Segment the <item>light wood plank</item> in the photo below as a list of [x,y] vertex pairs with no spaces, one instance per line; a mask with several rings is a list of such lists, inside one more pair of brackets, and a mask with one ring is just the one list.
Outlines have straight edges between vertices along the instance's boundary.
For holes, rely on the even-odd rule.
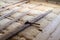
[[57,15],[57,19],[56,17],[46,28],[44,28],[43,32],[38,34],[36,38],[32,40],[47,40],[51,33],[54,32],[57,27],[57,26],[60,22],[60,14],[58,17]]
[[58,26],[56,27],[58,27],[54,33],[52,33],[52,34],[49,38],[48,40],[60,40],[60,25]]

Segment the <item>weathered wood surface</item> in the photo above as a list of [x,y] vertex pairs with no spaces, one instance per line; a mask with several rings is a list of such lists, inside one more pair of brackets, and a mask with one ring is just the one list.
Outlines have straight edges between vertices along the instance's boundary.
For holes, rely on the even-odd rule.
[[55,31],[57,27],[60,22],[60,14],[58,17],[57,15],[57,19],[56,17],[49,25],[48,24],[46,28],[44,28],[42,32],[38,34],[38,36],[33,40],[48,40],[49,36]]
[[17,12],[17,10],[18,12],[20,8],[18,7],[16,7],[10,10],[6,13],[4,13],[1,17],[0,15],[0,20],[1,20]]
[[60,40],[60,22],[56,29],[50,36],[48,39],[49,40]]
[[28,1],[25,1],[14,5],[12,5],[3,9],[0,9],[0,12],[5,10],[13,8],[19,5],[22,5]]
[[[0,9],[3,9],[10,6],[23,2],[25,1],[23,0],[17,1],[16,0],[14,4],[14,2],[10,3],[6,1],[8,0],[4,1],[1,1],[1,4]],[[3,6],[3,4],[4,4],[4,5]]]
[[[24,24],[20,27],[20,25],[18,26],[18,28],[15,29],[14,27],[14,31],[11,31],[11,35],[10,32],[7,34],[1,36],[0,40],[4,40],[7,39],[9,37],[17,33],[17,32],[22,31],[26,28],[29,27],[31,24],[30,23],[34,23],[41,19],[50,13],[52,10],[48,10],[47,12],[45,12],[45,14],[42,14],[42,15],[41,14],[34,18],[33,20],[30,21],[28,20],[27,21],[30,22],[30,23],[27,24]],[[5,25],[7,26],[8,25],[15,21],[18,20],[19,18],[21,18],[27,14],[27,12],[21,15],[20,15],[17,17],[13,21],[8,22],[8,24],[5,24],[5,25],[1,26],[1,31],[3,28],[6,28]],[[18,29],[18,28],[20,28]],[[9,35],[7,36],[7,35]],[[7,37],[5,38],[5,37]],[[3,39],[4,38],[4,39]]]
[[[44,12],[47,12],[47,10],[50,10],[52,7],[49,7],[50,5],[47,7],[47,5],[44,5],[42,4],[42,5],[39,5],[38,6],[35,4],[33,2],[31,5],[30,3],[24,4],[22,6],[21,10],[19,12],[17,12],[12,15],[4,19],[4,20],[1,20],[1,23],[0,24],[3,25],[5,24],[8,25],[5,29],[2,30],[0,33],[0,38],[1,38],[1,40],[3,40],[13,35],[13,34],[15,34],[17,31],[20,30],[21,25],[23,25],[28,20],[31,22],[30,20],[35,18],[35,16],[37,17],[37,15],[39,15],[39,14],[44,14]],[[43,32],[42,30],[44,30],[45,28],[50,28],[46,26],[54,19],[57,17],[60,13],[58,11],[55,13],[55,12],[53,12],[47,15],[47,16],[41,19],[42,19],[35,23],[40,24],[40,25],[36,25],[35,24],[25,29],[24,31],[17,33],[16,35],[11,38],[11,39],[8,39],[8,40],[32,40],[37,37],[36,36],[40,33],[41,35]],[[45,32],[49,32],[49,33],[47,33],[49,37],[48,37],[48,40],[50,40],[50,39],[53,40],[54,38],[57,37],[57,34],[59,34],[59,32],[57,32],[59,29],[58,29],[59,27],[56,30],[57,30],[56,32],[54,30],[53,33],[51,33],[51,35],[49,36],[50,33],[49,30],[50,31],[50,29],[52,30],[51,28],[50,29],[48,29],[48,31]],[[21,12],[23,12],[23,13],[26,12],[26,11],[31,10],[28,12],[28,14],[20,19],[20,20],[17,20],[18,21],[12,22],[12,20],[14,20],[16,18],[18,19],[17,17],[20,15]],[[12,22],[12,24],[8,25],[10,23],[6,24],[7,22]],[[56,39],[57,40],[59,39],[59,37]],[[52,39],[51,36],[53,36]],[[42,13],[40,13],[41,11]],[[20,7],[20,4],[19,7]],[[39,9],[40,6],[40,9]],[[53,11],[54,11],[54,8]],[[53,35],[56,34],[56,35]],[[42,6],[44,6],[42,7]],[[34,8],[32,9],[32,8]],[[37,13],[39,13],[37,14]],[[39,17],[37,19],[39,18]],[[26,27],[24,26],[24,27]],[[13,32],[13,31],[15,31]],[[44,33],[46,33],[44,32]],[[8,35],[10,35],[8,36]],[[43,36],[45,36],[43,35]],[[5,38],[3,39],[3,38]],[[40,10],[41,9],[41,10]],[[58,9],[57,10],[58,10]],[[4,11],[3,11],[4,12]],[[57,13],[58,13],[58,14]],[[55,33],[54,33],[55,32]],[[56,33],[57,32],[57,33]],[[12,33],[12,34],[11,33]],[[38,36],[39,37],[39,36]]]
[[[30,10],[23,12],[20,13],[22,14],[19,14],[16,18],[5,24],[1,25],[0,26],[0,30],[2,30],[12,23],[23,17],[23,16],[27,15]],[[1,19],[5,18],[5,15],[7,17],[11,14],[13,13],[8,13],[10,14],[6,14],[1,17]],[[15,9],[11,12],[14,12],[14,10],[17,11],[17,9],[20,9],[18,8],[16,9]]]

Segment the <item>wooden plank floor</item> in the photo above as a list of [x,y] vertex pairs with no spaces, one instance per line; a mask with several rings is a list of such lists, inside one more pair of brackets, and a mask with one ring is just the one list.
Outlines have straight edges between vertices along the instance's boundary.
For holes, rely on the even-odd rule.
[[[59,24],[60,24],[60,22],[59,19],[60,19],[60,17],[59,18],[56,18],[57,16],[60,16],[60,15],[57,14],[60,14],[60,10],[57,11],[58,8],[60,9],[60,7],[56,5],[50,4],[48,3],[48,4],[45,4],[43,3],[46,6],[50,6],[56,9],[54,9],[50,16],[50,14],[46,16],[45,18],[47,18],[47,20],[52,22],[45,27],[43,30],[43,32],[41,32],[36,36],[36,38],[34,38],[33,40],[60,40],[60,36],[59,36],[60,30],[59,30],[60,28],[59,28],[60,27]],[[54,23],[53,21],[55,21]],[[58,21],[58,24],[57,24]],[[55,19],[56,18],[56,20]],[[54,20],[52,21],[52,20]],[[48,5],[49,4],[49,5]],[[51,5],[52,5],[52,6]],[[55,12],[56,11],[56,12]],[[57,20],[57,21],[56,20]],[[44,25],[44,24],[43,25]]]
[[[59,21],[58,20],[60,20],[60,16],[58,16],[60,14],[60,10],[59,9],[60,7],[52,4],[48,4],[46,3],[46,4],[42,3],[44,7],[50,7],[50,8],[55,8],[53,9],[53,12],[47,15],[47,16],[40,20],[40,21],[36,22],[41,25],[35,28],[35,26],[33,26],[26,29],[26,30],[23,31],[22,33],[18,33],[19,36],[16,36],[11,39],[11,40],[15,40],[16,37],[16,40],[19,40],[19,39],[22,40],[23,39],[23,40],[53,40],[53,39],[55,40],[54,38],[56,37],[58,37],[57,40],[60,38],[59,36],[57,36],[57,34],[59,34],[59,32],[58,33],[56,33],[56,36],[54,36],[54,32],[55,32],[55,30],[57,30],[58,31],[59,29],[56,29],[58,24],[59,25],[59,23],[58,23]],[[38,30],[36,30],[36,28],[38,29],[41,29],[45,31],[38,31]],[[39,7],[37,7],[33,9],[39,10]],[[52,38],[50,37],[52,35],[53,37]],[[52,22],[54,25],[52,26]],[[35,3],[32,3],[32,4],[35,4]],[[57,10],[59,10],[58,12]],[[55,11],[57,11],[56,13]],[[54,21],[54,19],[56,20]],[[23,35],[23,37],[21,37]],[[39,4],[39,3],[36,3]],[[55,22],[56,21],[56,23]],[[46,27],[46,26],[48,26]],[[52,5],[52,6],[51,5]],[[40,6],[41,7],[41,6]],[[43,8],[44,9],[44,8]],[[56,17],[57,17],[57,18]],[[56,18],[56,19],[55,18]],[[57,21],[58,21],[58,22]],[[20,37],[19,36],[20,36]],[[21,37],[21,38],[20,37]]]
[[[58,36],[59,34],[56,33],[59,33],[59,29],[57,29],[58,28],[58,25],[60,23],[60,15],[57,16],[57,18],[55,19],[49,24],[44,28],[42,32],[38,34],[38,36],[34,40],[53,40],[54,39],[56,40],[55,38],[57,37],[57,40],[59,40],[60,37]],[[50,36],[52,35],[52,37],[49,39]],[[55,32],[55,30],[57,31]],[[55,36],[55,35],[57,35]],[[56,29],[57,29],[57,30]]]
[[[18,28],[16,27],[22,25],[25,21],[33,19],[35,16],[45,12],[48,10],[52,10],[52,12],[37,22],[35,22],[41,25],[35,25],[31,26],[23,31],[16,34],[16,35],[9,39],[8,40],[60,40],[59,38],[60,38],[59,32],[60,34],[59,30],[60,31],[59,27],[60,29],[59,25],[60,21],[60,6],[58,5],[48,3],[38,2],[33,2],[32,0],[32,2],[18,6],[22,8],[18,11],[20,12],[17,12],[13,15],[12,15],[6,19],[13,19],[19,15],[20,15],[21,12],[25,12],[29,10],[31,10],[27,13],[30,13],[20,19],[19,21],[15,22],[10,25],[5,29],[4,28],[3,32],[6,32],[4,33],[9,35],[10,33],[8,32],[12,32],[12,29],[15,33],[14,29],[15,30],[14,28]],[[0,36],[1,38],[1,34],[0,32]],[[5,11],[7,12],[6,9]],[[18,7],[17,5],[16,7]],[[55,20],[55,18],[56,18],[56,19]],[[4,19],[4,21],[5,21],[5,20]],[[1,21],[1,23],[2,23],[2,22]],[[8,29],[8,30],[7,31],[7,29]],[[56,38],[57,39],[55,39],[55,38]]]

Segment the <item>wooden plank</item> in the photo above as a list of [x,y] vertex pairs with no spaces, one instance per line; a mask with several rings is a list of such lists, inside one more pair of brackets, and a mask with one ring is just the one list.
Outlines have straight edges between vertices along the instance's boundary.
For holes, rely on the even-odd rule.
[[[0,40],[4,40],[12,36],[17,33],[23,31],[25,29],[31,26],[33,24],[39,20],[45,17],[47,15],[53,10],[48,10],[47,12],[45,12],[45,14],[40,14],[40,15],[38,15],[34,18],[32,20],[29,20],[24,23],[24,24],[22,24],[22,26],[20,27],[19,25],[18,28],[15,29],[10,33],[9,34],[6,34],[0,37]],[[0,27],[1,30],[3,30],[3,28],[5,28],[5,25],[6,25],[6,28],[10,24],[14,22],[23,16],[25,16],[26,14],[29,14],[27,12],[22,14],[17,17],[15,19],[9,22],[10,22]],[[29,12],[29,11],[28,11]],[[4,39],[3,39],[4,38]]]
[[16,7],[6,13],[3,13],[5,14],[1,16],[0,19],[0,20],[4,19],[4,18],[9,16],[17,12],[20,8],[18,7]]
[[22,5],[28,1],[25,1],[11,6],[10,6],[3,9],[0,9],[0,13],[1,12],[5,10],[13,8],[19,5]]
[[59,26],[56,27],[58,27],[54,33],[52,33],[52,35],[47,39],[50,40],[60,40],[60,23]]
[[[9,30],[7,31],[8,30],[2,31],[5,33],[1,35],[0,36],[0,40],[5,40],[5,39],[13,34],[22,26],[22,24],[17,22],[12,23],[11,25],[9,25],[7,29]],[[10,29],[11,29],[11,30],[10,31]],[[11,35],[11,33],[12,33],[12,34]],[[9,36],[8,36],[8,35],[9,35]]]
[[45,27],[47,28],[44,28],[43,32],[38,34],[36,38],[32,40],[47,40],[51,33],[54,32],[57,27],[57,26],[60,22],[60,15],[58,16],[56,16],[58,17],[54,19],[50,24]]

